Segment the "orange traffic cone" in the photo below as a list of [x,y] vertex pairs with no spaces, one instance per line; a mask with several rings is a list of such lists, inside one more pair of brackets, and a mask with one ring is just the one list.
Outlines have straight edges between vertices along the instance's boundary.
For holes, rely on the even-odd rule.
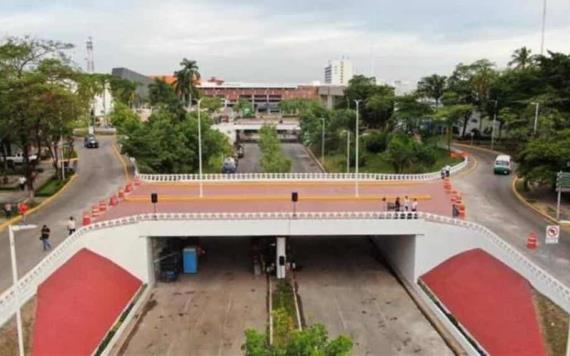
[[533,232],[529,234],[527,242],[527,248],[530,249],[536,249],[538,246],[538,242],[537,235]]
[[88,212],[84,212],[82,222],[82,226],[85,226],[91,224],[91,217],[89,213]]

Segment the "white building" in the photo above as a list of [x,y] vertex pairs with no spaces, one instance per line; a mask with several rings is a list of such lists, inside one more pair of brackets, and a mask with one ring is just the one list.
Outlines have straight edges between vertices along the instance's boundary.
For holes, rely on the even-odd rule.
[[353,66],[351,61],[343,58],[344,59],[330,61],[328,66],[325,67],[324,71],[326,84],[343,85],[348,85],[349,80],[354,76]]
[[112,112],[113,106],[113,100],[110,88],[110,84],[107,83],[103,91],[95,96],[92,103],[95,117],[104,125],[107,124],[106,119],[108,119],[108,115]]

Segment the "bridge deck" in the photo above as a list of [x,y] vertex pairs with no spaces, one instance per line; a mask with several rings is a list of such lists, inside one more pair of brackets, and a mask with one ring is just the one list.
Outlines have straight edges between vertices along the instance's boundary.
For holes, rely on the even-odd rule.
[[426,183],[404,182],[359,182],[359,197],[355,196],[355,182],[262,182],[244,181],[242,182],[211,182],[203,183],[203,198],[199,197],[199,183],[160,183],[154,184],[144,183],[129,194],[125,200],[102,216],[101,220],[112,219],[135,214],[154,212],[150,199],[150,193],[157,193],[159,201],[157,205],[157,212],[267,212],[292,211],[291,192],[298,192],[299,200],[296,206],[296,211],[382,211],[386,209],[385,198],[387,202],[393,202],[399,196],[403,207],[405,195],[409,197],[410,201],[416,198],[419,204],[418,210],[447,216],[451,215],[451,202],[440,181]]

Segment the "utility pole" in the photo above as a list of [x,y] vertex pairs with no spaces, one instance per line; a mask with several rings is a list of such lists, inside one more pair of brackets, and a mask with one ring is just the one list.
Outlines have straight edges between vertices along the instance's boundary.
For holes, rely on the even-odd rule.
[[198,117],[198,137],[199,159],[199,177],[200,183],[199,188],[200,198],[204,197],[203,196],[203,180],[202,159],[202,148],[201,127],[201,111],[200,106],[202,99],[198,99],[197,101]]
[[538,102],[532,102],[534,103],[530,103],[535,105],[535,112],[534,125],[533,134],[535,137],[537,133],[538,119],[539,111],[539,107],[540,103]]
[[355,196],[358,197],[359,195],[358,179],[359,169],[359,105],[361,101],[361,99],[356,99],[358,100],[354,100],[356,104],[356,112],[355,135],[355,188]]
[[491,150],[493,150],[494,149],[495,135],[496,120],[497,114],[498,101],[496,100],[490,100],[494,102],[494,110],[493,121],[492,125],[493,125],[492,129],[491,146]]
[[321,118],[322,126],[321,145],[321,162],[324,166],[325,162],[325,118]]
[[347,130],[347,160],[347,168],[346,173],[350,173],[350,132],[351,131]]

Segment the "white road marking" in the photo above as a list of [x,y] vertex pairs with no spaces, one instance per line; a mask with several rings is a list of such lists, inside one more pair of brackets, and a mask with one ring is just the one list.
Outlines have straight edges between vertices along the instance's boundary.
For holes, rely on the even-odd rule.
[[335,295],[334,299],[337,311],[339,318],[341,321],[342,326],[345,331],[347,329],[345,321],[341,310],[340,307],[337,297]]

